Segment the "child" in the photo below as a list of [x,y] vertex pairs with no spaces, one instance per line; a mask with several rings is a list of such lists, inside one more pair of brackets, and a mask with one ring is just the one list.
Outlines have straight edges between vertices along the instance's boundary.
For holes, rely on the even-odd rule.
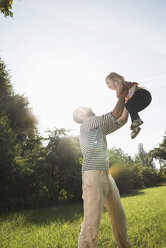
[[143,122],[140,118],[138,114],[138,112],[139,112],[146,108],[150,103],[152,99],[150,92],[143,88],[138,86],[138,83],[134,82],[128,82],[124,80],[124,77],[114,72],[111,72],[106,78],[106,83],[110,89],[111,89],[116,91],[116,93],[118,99],[120,95],[124,90],[127,90],[125,101],[125,106],[130,115],[132,123],[131,122],[131,127],[130,127],[132,131],[131,135],[131,139],[134,139],[140,131],[141,129],[139,126],[143,124]]

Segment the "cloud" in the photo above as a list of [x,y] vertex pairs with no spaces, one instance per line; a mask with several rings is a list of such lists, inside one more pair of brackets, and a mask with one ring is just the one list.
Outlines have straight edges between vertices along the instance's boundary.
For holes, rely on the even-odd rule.
[[[161,87],[159,88],[164,87],[166,86],[165,82],[166,74],[162,74],[164,75],[159,75],[152,77],[144,79],[139,81],[141,83],[146,83],[146,86],[151,85],[151,87],[156,88]],[[157,81],[157,84],[155,84],[155,81]]]

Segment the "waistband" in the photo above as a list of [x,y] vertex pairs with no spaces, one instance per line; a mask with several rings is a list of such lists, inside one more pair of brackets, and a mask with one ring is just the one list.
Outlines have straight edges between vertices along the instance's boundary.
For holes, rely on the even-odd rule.
[[82,175],[91,174],[95,174],[98,175],[96,174],[100,175],[98,174],[108,175],[109,174],[109,170],[87,170],[85,171],[84,172],[83,170]]

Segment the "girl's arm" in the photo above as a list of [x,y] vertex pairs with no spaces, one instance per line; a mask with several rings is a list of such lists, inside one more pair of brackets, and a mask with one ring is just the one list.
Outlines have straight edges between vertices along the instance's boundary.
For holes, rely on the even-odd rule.
[[124,89],[123,83],[119,81],[116,81],[115,86],[116,94],[117,98],[119,98]]

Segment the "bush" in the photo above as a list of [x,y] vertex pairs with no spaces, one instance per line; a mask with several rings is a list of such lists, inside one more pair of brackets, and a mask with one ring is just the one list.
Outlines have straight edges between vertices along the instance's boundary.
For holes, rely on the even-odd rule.
[[158,185],[162,178],[159,176],[157,170],[152,168],[144,167],[134,164],[130,165],[126,164],[127,165],[118,164],[116,164],[112,166],[111,165],[110,172],[114,179],[120,192],[120,194],[126,194],[133,190],[138,189],[149,187],[152,187]]

